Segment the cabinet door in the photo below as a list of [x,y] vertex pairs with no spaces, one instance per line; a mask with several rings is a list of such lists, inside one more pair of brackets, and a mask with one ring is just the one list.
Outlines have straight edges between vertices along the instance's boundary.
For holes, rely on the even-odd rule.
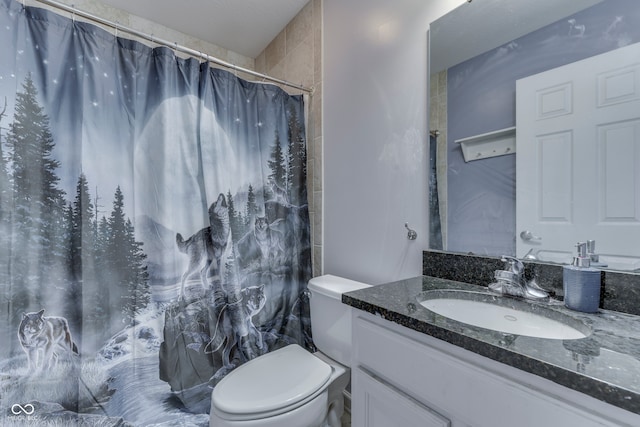
[[359,368],[353,370],[352,417],[352,427],[450,427],[450,421],[433,410],[418,402],[391,386],[372,376]]

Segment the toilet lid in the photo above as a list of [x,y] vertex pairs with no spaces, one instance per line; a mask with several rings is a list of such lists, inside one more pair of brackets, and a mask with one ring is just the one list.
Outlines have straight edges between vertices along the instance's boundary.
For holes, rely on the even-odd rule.
[[216,408],[230,414],[245,414],[267,412],[294,405],[314,393],[329,381],[331,374],[331,367],[327,364],[298,345],[293,344],[256,358],[237,368],[218,383],[213,390],[212,401]]

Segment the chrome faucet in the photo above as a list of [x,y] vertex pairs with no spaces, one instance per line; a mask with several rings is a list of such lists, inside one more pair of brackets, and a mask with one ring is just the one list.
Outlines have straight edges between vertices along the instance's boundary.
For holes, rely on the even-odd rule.
[[496,270],[494,273],[495,282],[491,283],[488,287],[491,291],[504,295],[540,301],[547,300],[549,296],[548,292],[541,288],[533,279],[527,282],[524,277],[524,264],[519,259],[509,256],[502,256],[501,260],[506,263],[504,270]]

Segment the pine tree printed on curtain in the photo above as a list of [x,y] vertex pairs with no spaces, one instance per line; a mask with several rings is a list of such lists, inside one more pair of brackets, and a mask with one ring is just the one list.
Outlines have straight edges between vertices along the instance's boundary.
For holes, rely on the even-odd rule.
[[305,285],[311,276],[311,248],[306,186],[306,146],[302,96],[291,96],[275,86],[244,81],[229,73],[191,59],[177,59],[170,49],[147,47],[94,27],[12,0],[0,0],[0,28],[7,29],[0,47],[0,292],[0,409],[1,425],[207,425],[211,390],[228,373],[248,360],[294,342],[313,350]]

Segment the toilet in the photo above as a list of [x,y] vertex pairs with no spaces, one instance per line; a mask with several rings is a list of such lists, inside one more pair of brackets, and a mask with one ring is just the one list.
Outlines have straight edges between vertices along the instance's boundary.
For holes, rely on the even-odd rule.
[[331,275],[325,275],[311,279],[308,284],[310,295],[311,326],[314,342],[319,351],[311,353],[297,344],[292,344],[256,358],[235,369],[220,381],[213,390],[210,417],[210,427],[340,427],[340,419],[344,410],[344,391],[350,379],[351,345],[351,308],[340,301],[343,293],[371,286],[366,284]]

